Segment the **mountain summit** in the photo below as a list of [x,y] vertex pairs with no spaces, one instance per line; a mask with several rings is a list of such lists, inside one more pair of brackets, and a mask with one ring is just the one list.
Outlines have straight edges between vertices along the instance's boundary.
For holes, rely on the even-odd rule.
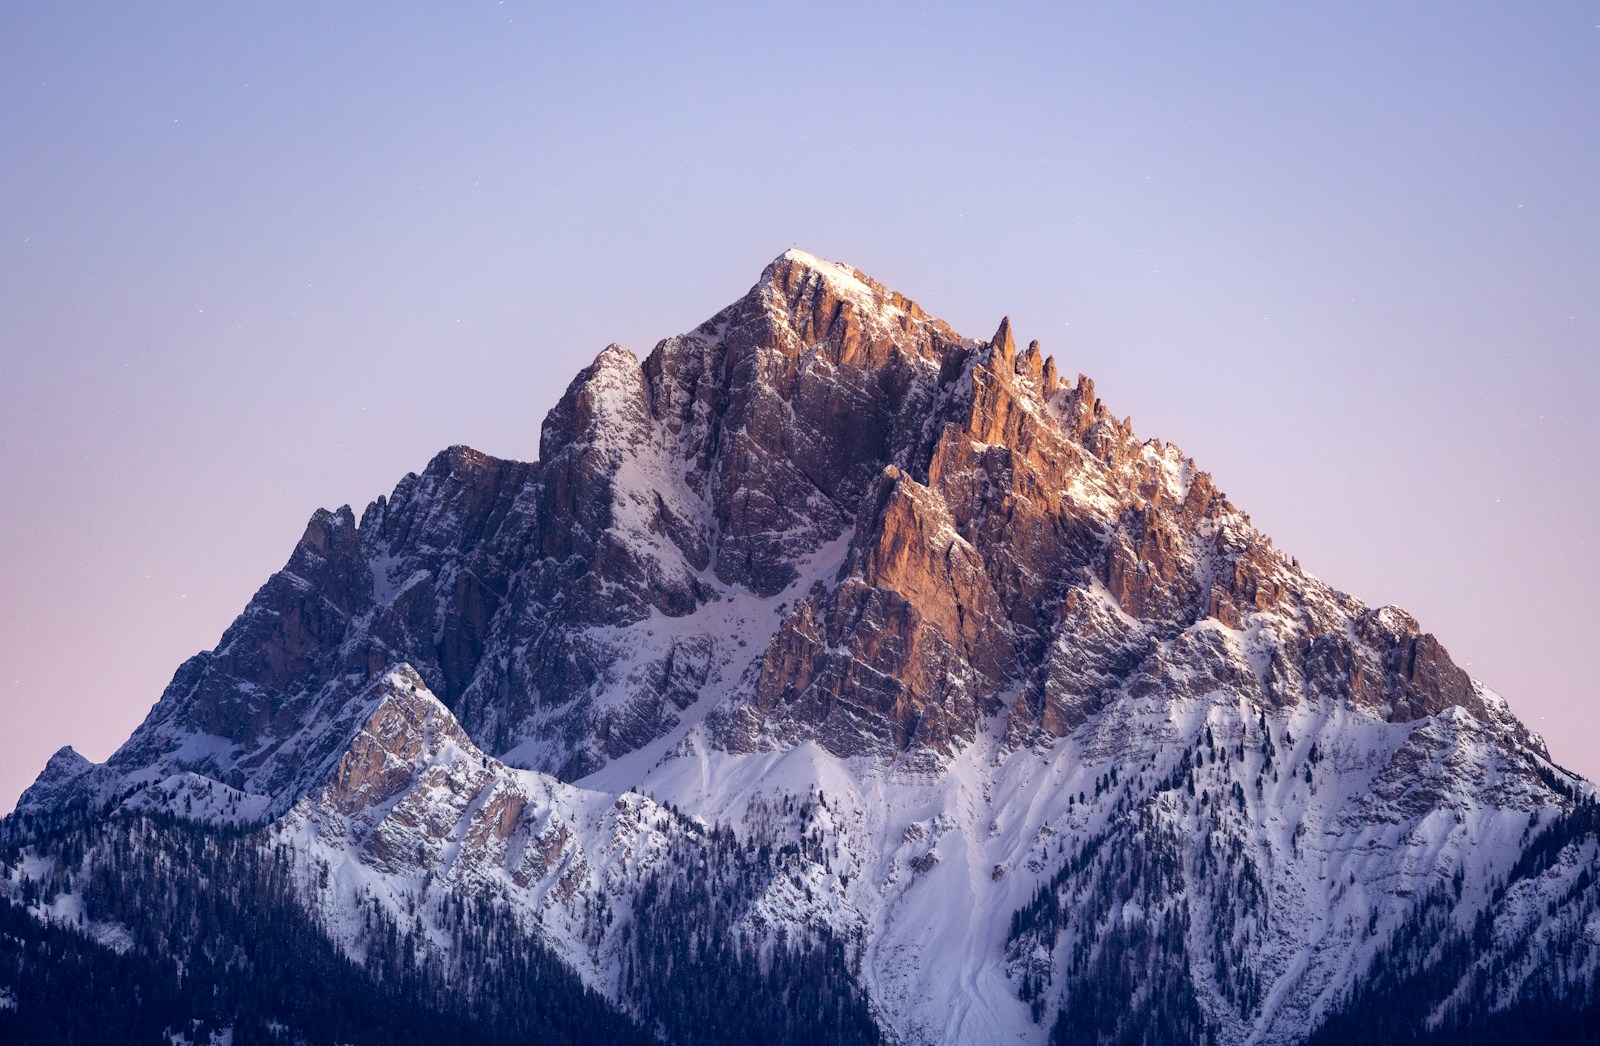
[[[542,424],[538,462],[511,462],[452,447],[362,511],[317,511],[286,564],[257,593],[215,648],[186,661],[144,723],[104,765],[58,752],[9,821],[16,902],[47,923],[68,907],[105,939],[140,939],[114,888],[46,897],[27,883],[44,866],[104,884],[115,847],[83,847],[84,833],[229,832],[284,864],[293,899],[335,953],[401,980],[417,969],[498,1007],[506,987],[478,970],[464,904],[504,913],[492,932],[523,941],[650,1039],[717,1042],[696,1017],[740,987],[728,1035],[906,1042],[1038,1041],[1288,1043],[1366,1032],[1402,1042],[1494,1031],[1533,1019],[1548,1032],[1594,1014],[1600,956],[1594,789],[1550,762],[1542,743],[1403,610],[1371,607],[1301,571],[1175,445],[1137,438],[1082,375],[1066,381],[1036,341],[1020,349],[1008,318],[988,340],[970,340],[857,270],[789,250],[738,300],[689,333],[663,341],[643,360],[613,344],[580,372]],[[312,1019],[286,1009],[267,1016],[288,1029]]]

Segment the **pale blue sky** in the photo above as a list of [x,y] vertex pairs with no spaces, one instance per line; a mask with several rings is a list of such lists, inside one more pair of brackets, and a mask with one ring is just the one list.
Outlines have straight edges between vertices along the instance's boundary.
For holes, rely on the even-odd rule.
[[451,442],[510,457],[535,457],[539,421],[574,372],[613,339],[642,352],[734,299],[789,245],[856,265],[978,337],[1006,313],[1146,434],[1177,442],[1308,569],[1371,602],[1404,605],[1549,739],[1557,760],[1600,776],[1600,722],[1591,652],[1600,628],[1600,501],[1594,457],[1600,423],[1600,6],[1594,3],[851,5],[489,4],[9,4],[0,10],[0,676],[0,810],[64,742],[102,759],[139,721],[181,659],[213,641],[290,549],[315,506],[367,502]]

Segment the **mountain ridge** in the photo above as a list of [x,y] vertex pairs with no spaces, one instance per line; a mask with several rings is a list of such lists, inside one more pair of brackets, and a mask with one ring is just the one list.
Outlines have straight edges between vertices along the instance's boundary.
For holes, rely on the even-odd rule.
[[[661,964],[745,970],[756,1024],[790,1003],[773,971],[794,962],[818,1020],[910,1043],[1083,1034],[1114,1041],[1299,1042],[1377,989],[1386,956],[1402,955],[1438,1000],[1406,1025],[1412,1033],[1517,1011],[1540,992],[1591,1006],[1600,964],[1591,786],[1551,763],[1544,745],[1403,610],[1371,607],[1301,571],[1173,444],[1138,438],[1101,403],[1088,377],[1066,382],[1036,341],[1020,350],[1008,317],[987,341],[968,339],[858,271],[791,250],[772,262],[746,296],[641,359],[613,344],[578,374],[541,426],[539,460],[519,463],[452,446],[363,510],[317,510],[291,556],[212,649],[186,661],[146,721],[104,765],[58,751],[8,824],[161,815],[259,836],[294,869],[297,896],[344,955],[388,954],[378,926],[402,927],[415,961],[472,976],[460,947],[460,898],[495,898],[519,933],[558,952],[587,987],[664,1036],[703,1001],[660,984]],[[1531,872],[1523,857],[1565,832],[1560,859]],[[690,936],[687,953],[644,932]],[[1558,953],[1559,975],[1525,971]]]

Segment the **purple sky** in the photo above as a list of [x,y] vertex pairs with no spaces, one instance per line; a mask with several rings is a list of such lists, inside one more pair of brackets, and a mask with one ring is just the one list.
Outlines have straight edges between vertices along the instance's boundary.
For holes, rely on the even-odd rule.
[[183,658],[209,645],[286,557],[315,506],[363,505],[451,442],[531,459],[541,418],[575,371],[611,340],[643,352],[742,294],[767,261],[791,245],[858,266],[974,336],[988,336],[1004,312],[1145,434],[1178,442],[1281,547],[1340,589],[1408,608],[1547,740],[1557,761],[1600,777],[1595,641],[1600,634],[1600,8],[1593,3],[1490,4],[966,5],[733,4],[688,15],[675,5],[375,4],[152,4],[4,5],[0,31],[0,811],[63,743],[103,760],[140,720]]

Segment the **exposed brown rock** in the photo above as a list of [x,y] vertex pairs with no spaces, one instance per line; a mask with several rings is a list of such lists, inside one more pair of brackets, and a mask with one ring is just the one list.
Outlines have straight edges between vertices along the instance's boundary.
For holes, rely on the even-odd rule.
[[[791,252],[774,261],[747,295],[688,334],[661,342],[644,360],[611,345],[577,376],[541,428],[541,462],[519,464],[452,447],[356,518],[348,508],[315,514],[284,569],[271,578],[214,650],[186,662],[147,721],[104,770],[72,777],[110,795],[119,777],[155,765],[197,772],[289,802],[337,757],[335,733],[305,726],[355,714],[363,688],[395,664],[408,663],[479,744],[570,779],[668,733],[711,686],[733,687],[712,719],[718,742],[738,749],[812,737],[837,752],[940,753],[975,735],[983,718],[1009,707],[1014,741],[1070,731],[1120,687],[1187,686],[1163,661],[1176,648],[1227,661],[1190,672],[1272,705],[1324,694],[1394,720],[1431,716],[1454,704],[1487,716],[1475,687],[1438,643],[1401,614],[1367,608],[1301,573],[1172,445],[1140,439],[1102,403],[1087,376],[1068,386],[1035,341],[1020,353],[1009,316],[987,342],[972,342],[858,271]],[[657,635],[651,621],[699,614],[742,591],[773,599],[785,612],[750,626],[759,643],[746,651],[719,630]],[[1283,636],[1262,659],[1243,661],[1207,630],[1248,631],[1261,624]],[[789,592],[814,556],[849,533],[849,555],[838,573]],[[184,739],[198,732],[233,743],[184,758]],[[351,787],[384,788],[379,765],[347,771]]]
[[1165,513],[1150,505],[1129,507],[1108,547],[1104,580],[1108,589],[1126,613],[1138,618],[1179,619],[1189,614],[1198,585],[1191,573],[1192,556],[1184,537]]
[[352,814],[379,806],[409,788],[435,724],[429,721],[434,701],[416,696],[422,680],[405,668],[394,679],[385,683],[381,700],[338,762],[325,793],[332,807],[342,813]]

